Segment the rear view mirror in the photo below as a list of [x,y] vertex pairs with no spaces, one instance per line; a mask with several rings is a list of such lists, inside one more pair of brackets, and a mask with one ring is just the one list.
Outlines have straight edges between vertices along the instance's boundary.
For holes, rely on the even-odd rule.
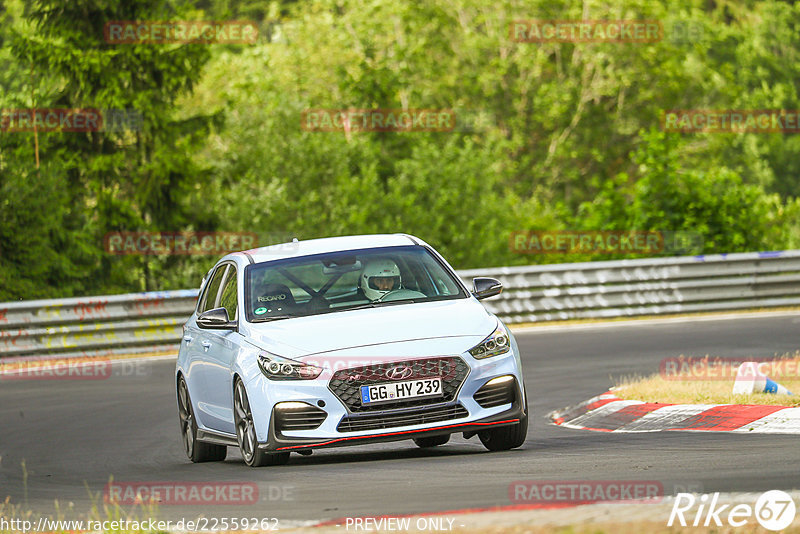
[[235,329],[237,325],[236,321],[231,321],[228,316],[227,310],[223,307],[220,307],[203,312],[197,319],[198,326],[205,329]]
[[341,258],[338,258],[334,260],[324,261],[323,274],[327,275],[360,271],[362,268],[362,262],[354,257],[345,257]]
[[501,293],[503,288],[501,282],[493,278],[483,277],[473,278],[473,295],[479,300],[497,295]]

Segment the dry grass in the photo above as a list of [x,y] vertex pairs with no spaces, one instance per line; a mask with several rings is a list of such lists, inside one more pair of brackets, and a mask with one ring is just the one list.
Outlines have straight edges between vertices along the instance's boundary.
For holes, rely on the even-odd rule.
[[[39,518],[43,517],[51,521],[50,526],[57,522],[61,522],[62,526],[69,521],[83,521],[85,526],[90,526],[85,522],[102,523],[121,522],[125,521],[146,524],[147,519],[158,517],[158,505],[147,503],[135,505],[127,509],[115,503],[105,503],[100,492],[93,492],[86,486],[90,502],[89,510],[85,513],[79,513],[72,502],[64,504],[55,499],[54,504],[55,510],[53,514],[36,513],[27,508],[27,481],[28,475],[25,459],[21,463],[23,473],[24,499],[26,504],[18,504],[12,503],[10,497],[0,500],[0,519],[5,519],[5,526],[0,529],[0,534],[35,534]],[[29,521],[34,529],[26,532],[11,528],[10,520]],[[84,534],[85,531],[57,529],[47,528],[42,534]],[[144,530],[121,529],[105,531],[119,534],[158,534]],[[108,480],[113,483],[113,476]],[[18,521],[14,526],[19,527]]]
[[786,387],[794,395],[783,395],[759,393],[744,395],[733,395],[732,390],[738,365],[742,358],[733,363],[727,359],[707,356],[703,358],[684,358],[683,356],[669,360],[670,367],[662,366],[661,372],[646,377],[628,376],[617,381],[616,395],[621,399],[634,400],[656,403],[687,404],[746,404],[800,406],[800,352],[777,357],[766,363],[764,368],[771,379]]

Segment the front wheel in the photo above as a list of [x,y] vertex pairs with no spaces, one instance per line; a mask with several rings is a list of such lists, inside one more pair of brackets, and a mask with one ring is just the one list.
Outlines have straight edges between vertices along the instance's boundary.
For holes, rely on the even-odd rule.
[[523,415],[520,419],[519,423],[490,430],[481,431],[478,435],[481,441],[486,448],[491,451],[500,451],[509,450],[521,446],[527,437],[528,419],[527,415]]
[[450,434],[445,435],[419,438],[416,438],[413,440],[416,445],[421,448],[429,448],[437,446],[446,444],[450,439]]
[[478,433],[479,438],[485,447],[491,451],[500,451],[509,450],[521,446],[526,439],[528,426],[528,417],[529,411],[527,405],[528,400],[527,391],[524,390],[525,411],[517,424],[484,431]]
[[235,388],[234,403],[234,417],[238,444],[242,456],[246,464],[251,467],[259,467],[269,465],[284,465],[289,461],[289,452],[271,453],[259,449],[251,410],[244,385],[241,380],[237,380]]
[[197,426],[192,407],[187,385],[183,377],[180,377],[178,387],[178,400],[179,416],[182,439],[185,452],[191,461],[197,463],[212,461],[221,461],[225,459],[227,454],[227,446],[204,443],[197,440]]

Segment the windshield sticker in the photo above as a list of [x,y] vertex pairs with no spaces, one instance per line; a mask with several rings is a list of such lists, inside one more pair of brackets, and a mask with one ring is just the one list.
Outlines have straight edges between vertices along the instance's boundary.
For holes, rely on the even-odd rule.
[[269,302],[279,300],[285,300],[286,298],[286,294],[281,294],[277,295],[273,295],[258,297],[258,301],[261,302]]

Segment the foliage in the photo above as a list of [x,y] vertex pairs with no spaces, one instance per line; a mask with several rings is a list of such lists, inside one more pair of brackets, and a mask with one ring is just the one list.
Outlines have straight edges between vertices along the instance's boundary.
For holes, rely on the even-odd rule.
[[[422,3],[379,0],[130,0],[0,0],[0,108],[77,107],[135,109],[143,115],[140,131],[71,133],[0,133],[0,300],[189,287],[194,287],[215,257],[113,256],[103,250],[103,236],[110,231],[211,231],[256,232],[264,244],[294,235],[301,238],[376,232],[412,232],[439,248],[456,268],[610,258],[595,256],[520,255],[509,249],[511,232],[537,229],[660,230],[694,233],[702,238],[702,247],[681,252],[715,253],[797,247],[800,234],[796,193],[800,178],[800,136],[789,134],[666,134],[658,129],[663,111],[673,109],[800,109],[796,80],[800,77],[800,6],[773,0],[754,3],[679,1],[667,5],[649,0],[591,0],[578,4],[537,0],[430,0]],[[103,41],[103,25],[110,20],[182,19],[202,20],[249,19],[257,22],[261,34],[256,45],[112,45]],[[318,108],[454,109],[458,124],[452,132],[311,132],[301,128],[302,112]],[[520,43],[509,38],[509,23],[521,19],[659,20],[664,38],[654,43]]]
[[702,244],[692,253],[737,252],[769,249],[779,243],[798,246],[793,231],[799,214],[800,204],[795,200],[784,205],[777,194],[767,194],[760,185],[742,183],[742,178],[732,170],[722,167],[708,170],[686,169],[681,166],[677,150],[680,140],[675,135],[651,130],[642,135],[644,143],[631,158],[638,166],[635,180],[622,173],[591,201],[581,206],[579,219],[589,227],[602,227],[612,224],[617,228],[693,233],[702,235]]
[[[105,21],[157,19],[181,11],[152,0],[139,0],[122,4],[89,0],[41,0],[25,7],[24,19],[8,29],[3,38],[11,53],[5,57],[11,73],[31,73],[3,101],[12,108],[87,108],[131,111],[142,115],[141,127],[115,131],[69,132],[8,132],[2,136],[3,187],[12,195],[5,198],[8,217],[4,217],[0,232],[13,236],[0,261],[17,276],[0,286],[0,299],[156,288],[159,273],[151,271],[151,262],[140,258],[110,256],[103,252],[103,235],[114,230],[173,230],[193,224],[201,215],[184,202],[185,191],[202,176],[191,157],[193,147],[202,139],[213,119],[199,112],[182,119],[175,118],[174,100],[183,92],[190,91],[209,53],[207,48],[188,45],[153,47],[142,45],[113,46],[102,41]],[[30,217],[19,212],[43,207],[45,221],[30,223]],[[45,191],[41,197],[30,201],[31,186]],[[43,267],[28,269],[36,261],[46,261]],[[43,268],[47,277],[34,274]],[[34,166],[38,157],[42,168]],[[38,154],[33,153],[38,140]]]

